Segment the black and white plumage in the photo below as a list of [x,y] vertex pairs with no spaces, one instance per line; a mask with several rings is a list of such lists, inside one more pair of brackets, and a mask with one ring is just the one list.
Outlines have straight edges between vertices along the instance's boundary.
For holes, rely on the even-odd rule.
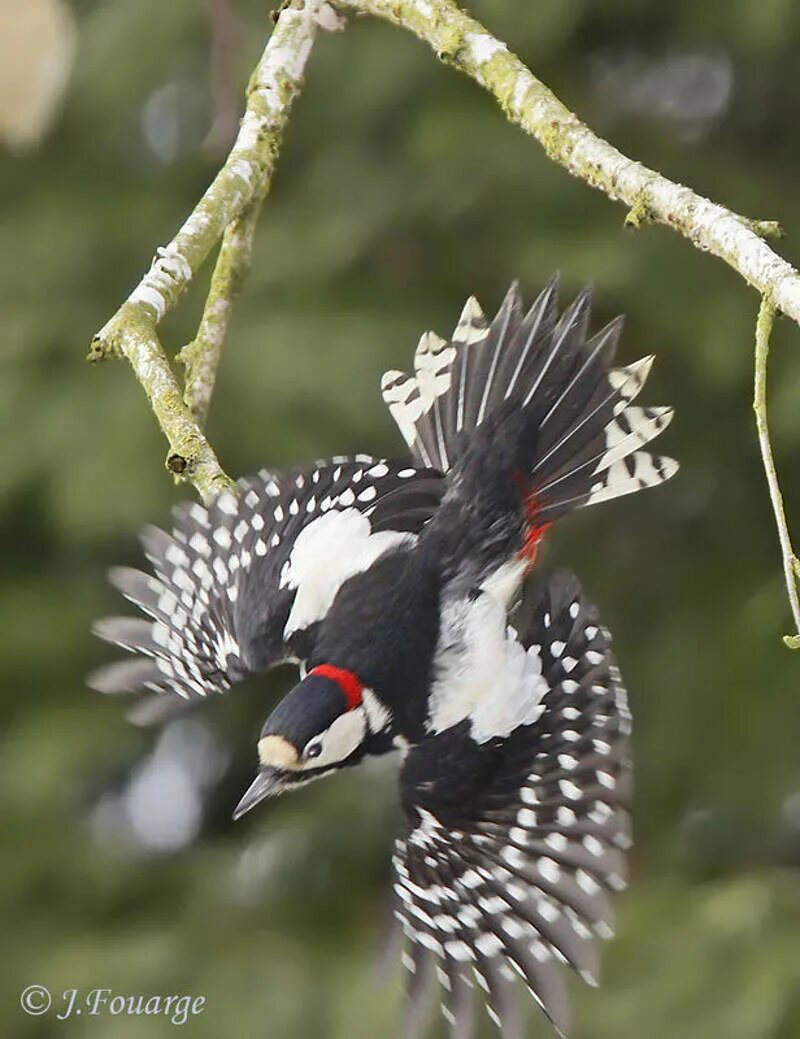
[[[624,852],[630,841],[626,807],[630,791],[628,744],[630,721],[625,692],[610,652],[609,637],[571,574],[557,574],[543,590],[527,589],[506,634],[516,662],[515,674],[526,673],[528,689],[522,709],[526,719],[494,736],[477,715],[423,739],[408,752],[400,778],[406,827],[393,857],[399,917],[410,944],[405,961],[413,974],[422,976],[433,963],[443,986],[445,1013],[458,1039],[468,1036],[474,980],[485,991],[492,1016],[507,1035],[514,1035],[514,993],[509,983],[519,976],[561,1033],[568,1029],[568,1009],[560,964],[568,964],[592,985],[598,981],[597,955],[593,939],[610,937],[613,918],[609,895],[625,885]],[[500,673],[488,698],[513,698],[523,682]],[[410,1020],[420,1020],[419,1007],[409,1006]]]
[[410,1027],[420,1020],[425,977],[434,969],[442,980],[445,1011],[457,1036],[468,1034],[473,977],[506,1037],[516,1030],[510,979],[519,975],[557,1027],[566,1031],[567,1009],[558,965],[566,962],[588,980],[597,976],[593,937],[610,933],[609,891],[623,886],[626,825],[628,708],[608,640],[574,578],[560,574],[539,590],[530,584],[539,542],[552,522],[567,512],[658,484],[676,472],[677,463],[641,449],[669,424],[671,409],[634,406],[653,358],[614,368],[620,320],[589,336],[589,293],[585,290],[559,317],[555,277],[526,312],[513,285],[494,320],[487,322],[474,298],[468,301],[450,342],[427,332],[419,342],[412,376],[390,371],[382,381],[383,395],[411,451],[411,460],[338,459],[285,474],[261,473],[210,504],[177,509],[171,536],[152,527],[142,537],[153,574],[118,568],[111,581],[148,619],[113,618],[98,623],[97,634],[136,655],[95,672],[91,683],[104,692],[154,691],[167,703],[196,700],[289,659],[300,664],[302,678],[268,717],[258,742],[260,769],[235,814],[243,814],[265,797],[398,747],[404,755],[400,781],[406,827],[394,855],[399,916],[410,943]]
[[639,450],[667,427],[672,415],[671,408],[639,408],[630,406],[646,381],[653,360],[652,355],[620,369],[611,366],[623,323],[618,318],[589,339],[590,291],[585,289],[559,318],[557,306],[558,279],[554,276],[526,313],[517,288],[513,284],[494,320],[488,324],[475,298],[469,298],[449,343],[428,331],[418,343],[413,377],[392,370],[382,380],[383,396],[417,462],[445,472],[450,468],[462,431],[476,428],[503,403],[510,400],[525,410],[540,439],[532,474],[536,492],[543,504],[541,520],[553,520],[572,507],[592,504],[663,482],[676,472],[677,463]]
[[183,698],[224,691],[234,683],[285,660],[304,660],[309,631],[323,618],[338,587],[389,548],[411,540],[436,509],[444,486],[439,473],[359,454],[355,459],[338,458],[281,475],[262,470],[256,477],[240,480],[238,497],[225,492],[207,508],[195,503],[174,509],[175,526],[170,536],[156,527],[147,527],[140,538],[154,571],[152,576],[126,567],[110,571],[111,584],[152,619],[106,618],[94,627],[100,638],[141,654],[138,658],[104,667],[91,676],[92,684],[103,692],[173,691]]

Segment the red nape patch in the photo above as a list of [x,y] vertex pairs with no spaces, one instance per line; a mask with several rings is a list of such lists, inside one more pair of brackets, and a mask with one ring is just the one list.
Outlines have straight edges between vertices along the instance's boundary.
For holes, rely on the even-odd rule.
[[336,682],[341,690],[346,700],[348,711],[360,706],[362,699],[362,693],[363,685],[354,673],[346,669],[336,667],[332,665],[324,664],[313,668],[308,675],[318,675]]
[[552,526],[552,522],[537,523],[536,516],[539,508],[539,504],[535,492],[529,491],[529,486],[525,477],[520,471],[513,476],[523,496],[527,521],[528,525],[524,537],[523,544],[518,553],[518,557],[527,560],[529,569],[534,564],[539,544],[548,529]]

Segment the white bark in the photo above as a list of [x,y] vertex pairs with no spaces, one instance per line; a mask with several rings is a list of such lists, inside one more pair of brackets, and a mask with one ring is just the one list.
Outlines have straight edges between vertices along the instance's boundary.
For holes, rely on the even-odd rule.
[[[89,359],[98,360],[113,355],[127,357],[146,393],[161,428],[169,442],[168,469],[193,483],[204,499],[235,486],[223,470],[184,397],[158,339],[156,325],[174,304],[226,229],[265,194],[274,170],[282,136],[293,101],[301,89],[304,70],[318,29],[341,29],[342,19],[325,0],[295,0],[283,9],[250,82],[246,108],[238,136],[223,167],[173,240],[158,249],[153,264],[122,306],[94,338]],[[219,356],[218,344],[212,341],[208,358],[200,357],[194,370],[197,380],[198,414],[207,407],[215,366]],[[226,263],[237,263],[236,249],[226,251]]]
[[[495,97],[508,118],[540,143],[550,158],[591,186],[630,207],[625,221],[630,227],[656,221],[672,228],[700,249],[722,259],[762,294],[762,307],[756,343],[756,413],[760,444],[779,535],[789,596],[798,636],[787,637],[787,644],[800,649],[800,566],[791,546],[770,446],[766,417],[766,353],[773,312],[778,309],[800,324],[800,274],[762,239],[781,232],[776,223],[748,219],[633,160],[592,132],[499,40],[450,0],[292,0],[281,9],[275,29],[251,80],[246,111],[230,155],[214,181],[172,241],[158,250],[152,267],[119,310],[94,339],[91,358],[120,354],[129,359],[171,447],[167,466],[191,481],[204,498],[232,485],[198,426],[207,410],[232,301],[247,269],[258,204],[269,186],[284,129],[318,29],[337,30],[344,26],[335,8],[357,14],[372,14],[410,30],[432,47],[439,58],[469,76]],[[157,338],[156,325],[182,292],[227,229],[197,339],[182,352],[187,368],[185,400]]]
[[408,29],[431,46],[440,58],[469,76],[495,97],[509,119],[540,142],[550,157],[591,186],[628,205],[630,226],[650,221],[661,222],[690,240],[695,246],[724,260],[763,295],[770,296],[777,308],[800,324],[800,274],[764,241],[762,235],[781,233],[775,222],[750,220],[633,160],[591,131],[499,40],[450,0],[336,0],[339,9],[360,13],[369,13]]

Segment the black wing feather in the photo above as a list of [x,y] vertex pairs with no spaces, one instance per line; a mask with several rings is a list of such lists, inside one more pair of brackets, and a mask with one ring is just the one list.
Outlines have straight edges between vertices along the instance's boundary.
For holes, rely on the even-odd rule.
[[[597,983],[598,960],[594,939],[611,935],[612,914],[609,893],[625,885],[624,852],[630,841],[626,806],[630,791],[628,754],[629,712],[608,636],[571,575],[558,574],[537,595],[528,588],[511,620],[518,641],[539,657],[546,688],[539,720],[479,745],[471,738],[469,720],[427,738],[408,753],[401,782],[407,824],[394,856],[398,917],[411,944],[434,956],[450,986],[444,1005],[458,1021],[451,1004],[465,1000],[452,979],[473,971],[505,1039],[521,1034],[510,978],[520,977],[559,1031],[566,1033],[570,1019],[560,965],[566,963],[590,983]],[[487,779],[479,789],[469,780],[458,790],[462,767],[472,775],[478,767]]]
[[[89,684],[104,692],[117,693],[145,690],[174,693],[187,699],[225,690],[236,682],[288,658],[304,659],[312,626],[285,636],[286,623],[299,590],[283,579],[297,539],[317,518],[354,508],[369,520],[369,533],[416,534],[430,518],[440,500],[443,481],[439,472],[417,468],[406,461],[395,462],[358,456],[354,459],[339,459],[283,474],[264,472],[239,482],[238,494],[223,493],[207,507],[196,504],[181,505],[174,512],[175,525],[171,533],[149,526],[140,537],[153,574],[123,567],[111,570],[110,582],[148,618],[109,618],[96,623],[98,637],[139,655],[132,660],[104,666],[89,677]],[[163,713],[145,710],[142,718]]]

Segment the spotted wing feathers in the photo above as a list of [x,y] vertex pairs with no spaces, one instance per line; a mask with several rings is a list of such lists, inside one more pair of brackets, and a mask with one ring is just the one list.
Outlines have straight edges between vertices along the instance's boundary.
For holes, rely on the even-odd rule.
[[170,534],[152,526],[143,532],[142,543],[153,572],[117,567],[110,572],[111,582],[144,616],[109,618],[96,623],[96,635],[135,654],[134,658],[103,667],[90,676],[90,684],[104,692],[167,691],[188,699],[219,691],[284,659],[303,659],[311,634],[344,580],[368,566],[383,552],[412,540],[437,507],[441,492],[442,477],[407,464],[362,457],[342,459],[281,475],[265,472],[240,482],[237,495],[225,492],[207,507],[192,503],[175,509],[175,526]]
[[[454,1039],[468,1033],[474,981],[505,1039],[522,1034],[516,1001],[519,978],[561,1033],[568,1031],[569,1014],[561,968],[565,963],[593,985],[599,973],[595,939],[610,936],[613,916],[609,894],[625,886],[624,853],[629,844],[627,804],[630,782],[627,757],[630,722],[625,693],[611,655],[608,636],[571,575],[556,575],[541,594],[526,593],[512,621],[512,634],[526,648],[531,666],[542,674],[545,686],[539,719],[504,736],[478,744],[472,740],[468,721],[429,738],[409,752],[401,781],[407,823],[394,857],[397,914],[409,942],[404,961],[415,978],[434,966],[443,987],[443,1005]],[[411,985],[409,999],[419,1002],[424,986]],[[422,1019],[416,1007],[408,1020]]]
[[536,452],[530,460],[531,475],[548,522],[576,506],[588,505],[660,483],[677,470],[674,460],[647,454],[639,450],[666,427],[672,416],[671,408],[631,408],[650,370],[652,357],[619,369],[612,364],[623,322],[618,318],[594,335],[589,335],[591,294],[587,288],[558,316],[558,280],[555,275],[527,311],[516,284],[512,285],[494,319],[488,323],[475,298],[468,300],[450,341],[425,332],[416,351],[413,376],[392,370],[382,378],[383,397],[418,462],[447,473],[458,457],[466,437],[507,401],[517,402],[527,413],[529,428],[535,432]]

